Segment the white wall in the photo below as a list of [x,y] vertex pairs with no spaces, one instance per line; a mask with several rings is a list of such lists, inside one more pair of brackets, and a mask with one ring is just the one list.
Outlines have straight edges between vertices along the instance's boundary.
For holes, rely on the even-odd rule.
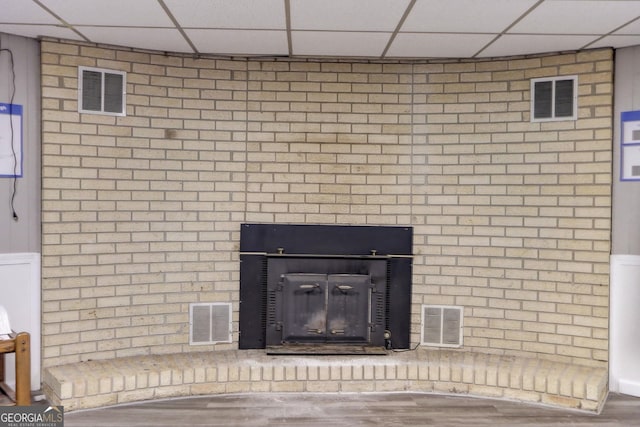
[[640,303],[640,256],[628,255],[613,255],[611,259],[610,344],[611,348],[610,367],[610,390],[640,397],[640,311],[638,307]]
[[640,210],[640,181],[620,181],[620,150],[621,141],[620,130],[621,122],[620,117],[623,112],[640,111],[640,46],[616,50],[615,63],[614,121],[613,152],[614,150],[613,167],[613,193],[612,254],[627,254],[640,255],[640,221],[637,214]]
[[[37,40],[0,33],[0,46],[3,50],[0,54],[0,103],[21,105],[23,109],[22,137],[23,175],[15,180],[11,177],[0,177],[0,303],[8,310],[13,330],[29,332],[31,336],[31,389],[36,390],[40,389],[41,343],[41,281],[40,277],[41,227],[40,215],[41,185],[41,147],[40,60],[40,44]],[[15,380],[13,354],[6,357],[8,383],[13,384]],[[16,219],[13,214],[15,209]]]
[[[41,109],[40,98],[40,49],[39,42],[32,39],[0,33],[0,47],[4,50],[0,54],[0,103],[10,104],[13,93],[13,104],[21,105],[23,109],[23,175],[15,180],[10,177],[0,177],[0,253],[40,252],[41,230],[40,222],[41,178],[41,150],[40,113]],[[13,91],[13,73],[15,73],[15,95]],[[17,215],[17,220],[13,215],[14,210]],[[11,203],[12,196],[14,201],[13,207]]]
[[613,206],[611,271],[610,286],[610,390],[640,397],[640,308],[640,241],[640,181],[620,181],[620,139],[621,113],[640,110],[640,46],[616,50],[615,62],[615,86],[613,152]]

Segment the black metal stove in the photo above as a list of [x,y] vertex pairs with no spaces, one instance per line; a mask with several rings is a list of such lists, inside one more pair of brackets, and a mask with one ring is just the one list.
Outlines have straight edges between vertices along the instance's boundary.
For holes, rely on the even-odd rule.
[[265,348],[271,353],[356,354],[383,354],[385,348],[408,348],[411,283],[411,229],[402,227],[386,227],[244,224],[241,233],[241,260],[240,349]]

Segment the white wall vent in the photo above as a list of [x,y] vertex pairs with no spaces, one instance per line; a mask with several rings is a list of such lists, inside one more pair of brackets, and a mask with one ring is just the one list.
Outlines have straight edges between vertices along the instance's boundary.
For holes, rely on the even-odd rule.
[[446,347],[462,347],[463,343],[463,307],[459,306],[422,305],[422,345]]
[[78,72],[78,112],[85,113],[104,114],[122,116],[126,115],[126,72],[95,68],[83,67],[79,67]]
[[564,76],[560,77],[531,79],[531,121],[547,121],[570,120],[577,120],[577,111],[578,89],[577,76]]
[[232,326],[231,303],[192,303],[190,306],[190,345],[199,345],[221,343],[228,343],[232,342]]

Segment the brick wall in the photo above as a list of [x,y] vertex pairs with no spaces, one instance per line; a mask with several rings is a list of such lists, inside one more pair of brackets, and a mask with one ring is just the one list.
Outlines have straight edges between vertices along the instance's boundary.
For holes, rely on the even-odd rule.
[[[607,361],[612,132],[612,51],[600,50],[547,56],[476,61],[384,62],[314,60],[202,59],[47,40],[42,42],[43,142],[43,332],[44,366],[91,359],[212,349],[188,344],[188,303],[204,301],[233,301],[237,325],[239,269],[238,242],[241,222],[401,225],[414,226],[414,280],[412,342],[419,343],[420,304],[453,304],[465,306],[465,349],[510,354],[531,353],[552,359],[599,365]],[[127,71],[127,117],[115,117],[77,113],[77,68],[79,64]],[[531,77],[579,75],[579,121],[530,123],[529,86]],[[237,348],[235,343],[219,345],[215,349]]]

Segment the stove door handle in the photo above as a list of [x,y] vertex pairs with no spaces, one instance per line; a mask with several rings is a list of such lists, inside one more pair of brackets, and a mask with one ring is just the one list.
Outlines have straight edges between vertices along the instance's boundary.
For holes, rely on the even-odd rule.
[[345,291],[353,289],[353,286],[347,285],[338,285],[335,287],[341,291]]
[[304,284],[299,286],[300,289],[310,289],[319,288],[320,286],[320,285],[316,283],[317,284]]

